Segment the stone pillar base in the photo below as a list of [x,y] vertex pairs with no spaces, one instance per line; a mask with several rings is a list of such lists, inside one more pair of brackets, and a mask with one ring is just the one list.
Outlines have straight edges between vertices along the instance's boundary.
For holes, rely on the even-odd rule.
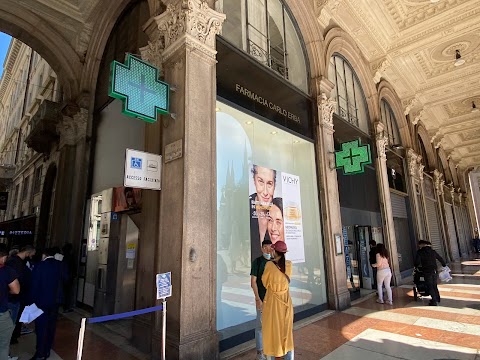
[[[202,334],[193,338],[184,338],[184,341],[181,345],[178,338],[175,339],[168,336],[168,327],[167,329],[166,352],[166,359],[198,360],[214,360],[218,359],[218,338],[217,333],[208,333]],[[160,360],[162,351],[162,333],[155,331],[152,337],[152,360]]]
[[345,310],[351,306],[351,302],[350,293],[347,288],[347,290],[346,291],[342,291],[338,293],[333,304],[331,303],[329,304],[332,309],[339,311]]

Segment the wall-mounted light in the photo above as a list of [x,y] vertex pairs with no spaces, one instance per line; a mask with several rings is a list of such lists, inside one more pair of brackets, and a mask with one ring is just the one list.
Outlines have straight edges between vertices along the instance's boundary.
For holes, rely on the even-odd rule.
[[472,101],[472,108],[471,112],[474,113],[474,112],[478,112],[479,110],[476,105],[474,101]]
[[457,49],[456,51],[455,49],[455,60],[454,65],[456,66],[460,66],[464,64],[465,62],[466,61],[462,59],[460,52],[461,51]]

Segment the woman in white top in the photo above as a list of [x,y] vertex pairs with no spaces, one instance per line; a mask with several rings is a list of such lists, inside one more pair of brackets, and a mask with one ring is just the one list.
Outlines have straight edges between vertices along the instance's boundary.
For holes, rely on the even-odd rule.
[[384,303],[391,305],[392,305],[392,291],[390,285],[392,275],[391,270],[389,266],[389,257],[388,252],[384,245],[380,243],[376,247],[377,254],[376,255],[376,263],[371,266],[377,268],[377,283],[378,297],[377,302],[383,304],[384,302],[383,297],[383,289],[382,287],[384,283],[387,293],[388,300]]

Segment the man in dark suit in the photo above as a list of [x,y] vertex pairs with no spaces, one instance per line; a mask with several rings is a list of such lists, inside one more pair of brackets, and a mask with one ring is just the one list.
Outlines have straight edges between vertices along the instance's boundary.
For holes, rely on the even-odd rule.
[[64,273],[62,263],[54,258],[55,254],[55,249],[46,249],[43,253],[41,262],[36,265],[32,273],[31,302],[36,304],[44,313],[35,320],[36,342],[36,351],[31,360],[39,360],[48,358],[52,347],[55,335],[57,317],[59,304],[63,301],[63,287]]

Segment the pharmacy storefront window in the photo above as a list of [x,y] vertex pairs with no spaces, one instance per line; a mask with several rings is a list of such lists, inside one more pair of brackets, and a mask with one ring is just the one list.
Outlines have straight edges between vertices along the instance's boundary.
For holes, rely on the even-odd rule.
[[279,240],[286,241],[288,248],[287,258],[294,263],[290,290],[296,314],[300,315],[327,303],[326,294],[322,234],[318,196],[314,145],[312,141],[263,120],[230,103],[218,101],[216,117],[217,173],[217,329],[220,333],[222,350],[253,337],[256,314],[254,297],[250,284],[250,268],[252,259],[261,255],[261,240],[270,239],[273,243]]

